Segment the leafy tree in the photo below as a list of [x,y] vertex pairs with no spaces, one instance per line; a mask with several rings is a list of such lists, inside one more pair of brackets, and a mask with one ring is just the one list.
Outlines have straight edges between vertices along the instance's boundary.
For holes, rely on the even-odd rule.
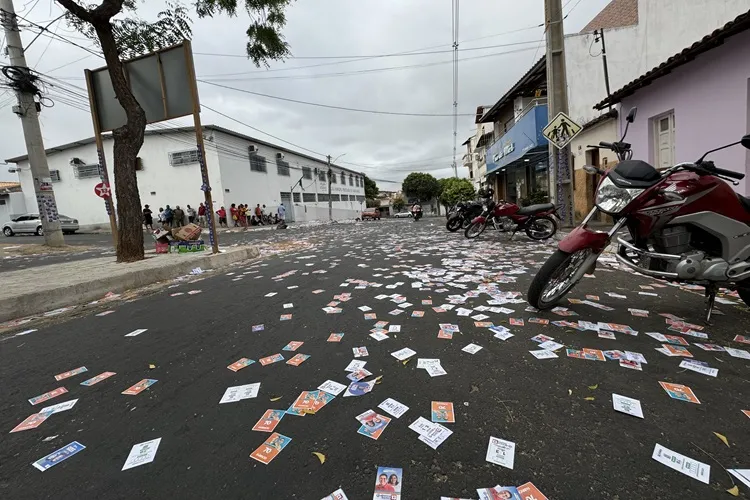
[[[101,49],[107,65],[115,94],[126,115],[126,124],[113,131],[114,176],[119,226],[117,262],[130,262],[144,259],[141,205],[136,179],[136,159],[143,142],[147,119],[144,111],[132,93],[125,77],[121,57],[128,58],[174,44],[191,37],[190,9],[177,2],[166,1],[166,8],[158,14],[156,21],[147,21],[137,16],[138,0],[101,0],[99,4],[81,3],[75,0],[56,0],[68,11],[67,20],[72,26],[95,42]],[[251,19],[247,32],[246,51],[249,59],[258,67],[289,55],[289,47],[280,33],[286,22],[285,9],[293,0],[192,0],[194,15],[201,18],[223,14],[233,17],[244,9]]]
[[365,195],[366,199],[375,199],[380,192],[375,182],[365,175],[364,174],[365,191]]
[[441,190],[441,186],[437,179],[428,173],[414,172],[408,175],[404,180],[402,184],[402,190],[409,198],[416,198],[423,202],[430,200],[438,196]]
[[380,206],[380,202],[378,200],[374,199],[366,199],[366,207],[369,208],[377,208]]
[[454,205],[460,201],[464,201],[472,199],[477,195],[473,185],[470,180],[466,179],[450,178],[440,180],[443,188],[440,195],[440,201],[444,206],[449,207]]
[[402,211],[406,204],[406,202],[402,196],[398,196],[392,200],[392,205],[395,211],[398,212]]

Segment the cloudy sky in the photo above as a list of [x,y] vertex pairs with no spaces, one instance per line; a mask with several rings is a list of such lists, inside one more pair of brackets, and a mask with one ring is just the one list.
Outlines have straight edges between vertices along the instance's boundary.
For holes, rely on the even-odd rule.
[[[279,97],[343,107],[388,112],[446,115],[452,114],[452,9],[450,0],[298,0],[289,9],[285,35],[294,57],[282,62],[272,62],[269,70],[259,69],[243,57],[247,17],[196,20],[193,25],[193,44],[198,80]],[[411,171],[427,171],[438,177],[450,177],[453,142],[451,116],[398,116],[329,109],[258,96],[199,82],[202,103],[258,129],[317,152],[336,156],[346,153],[339,162],[377,179],[381,189],[398,189],[401,180]],[[459,27],[460,52],[458,109],[461,114],[472,115],[478,105],[492,104],[542,55],[544,0],[465,0],[460,4]],[[85,87],[82,70],[102,66],[102,60],[81,48],[43,35],[27,51],[28,65],[66,85]],[[82,100],[57,87],[50,96],[56,106],[44,109],[40,119],[46,148],[93,135],[90,115],[82,108]],[[16,102],[10,92],[0,88],[0,159],[26,154],[20,123],[9,107]],[[563,0],[566,33],[577,32],[607,4],[609,0]],[[17,14],[44,26],[63,11],[50,0],[15,0]],[[272,142],[277,141],[204,108],[202,116],[203,124],[216,124]],[[473,116],[458,116],[458,175],[467,176],[461,165],[461,143],[474,132]],[[92,44],[61,21],[52,24],[49,29],[69,41],[97,51]],[[138,12],[150,20],[164,3],[150,0]],[[0,171],[0,180],[16,180],[4,166]],[[36,34],[28,28],[22,35],[27,46]],[[186,118],[166,123],[177,125],[190,124]],[[7,58],[0,53],[0,64],[8,64]]]

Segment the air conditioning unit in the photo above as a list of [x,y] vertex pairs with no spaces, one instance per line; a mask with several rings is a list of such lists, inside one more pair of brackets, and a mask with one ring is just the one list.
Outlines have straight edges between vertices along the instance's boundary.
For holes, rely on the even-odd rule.
[[483,157],[481,153],[474,153],[473,156],[474,161],[479,161],[480,163],[483,159]]
[[278,160],[282,160],[286,157],[285,156],[283,153],[279,152],[277,153],[276,154],[276,159]]
[[258,147],[254,145],[249,145],[248,148],[248,152],[251,153],[257,153],[258,151]]

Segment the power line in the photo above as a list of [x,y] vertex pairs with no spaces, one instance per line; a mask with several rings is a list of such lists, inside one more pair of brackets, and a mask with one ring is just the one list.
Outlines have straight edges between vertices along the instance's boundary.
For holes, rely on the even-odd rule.
[[[385,111],[371,110],[356,108],[352,108],[311,102],[271,95],[223,85],[205,80],[197,80],[198,82],[226,89],[272,99],[318,107],[347,111],[394,116],[436,117],[445,117],[454,116],[451,114],[408,113]],[[468,113],[466,114],[460,114],[460,116],[475,116],[475,113]]]

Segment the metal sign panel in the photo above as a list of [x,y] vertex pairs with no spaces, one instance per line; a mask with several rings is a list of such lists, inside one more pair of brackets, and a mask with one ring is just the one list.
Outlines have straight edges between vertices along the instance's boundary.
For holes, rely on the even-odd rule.
[[[183,43],[123,62],[126,78],[135,97],[144,110],[149,124],[192,114],[194,110],[189,81],[192,77],[189,67],[188,46]],[[104,67],[86,72],[96,118],[101,132],[110,131],[126,124],[126,114],[115,95],[108,68]]]
[[568,116],[564,113],[560,112],[553,118],[543,130],[542,133],[553,145],[559,149],[565,148],[581,131],[582,127],[576,123]]

